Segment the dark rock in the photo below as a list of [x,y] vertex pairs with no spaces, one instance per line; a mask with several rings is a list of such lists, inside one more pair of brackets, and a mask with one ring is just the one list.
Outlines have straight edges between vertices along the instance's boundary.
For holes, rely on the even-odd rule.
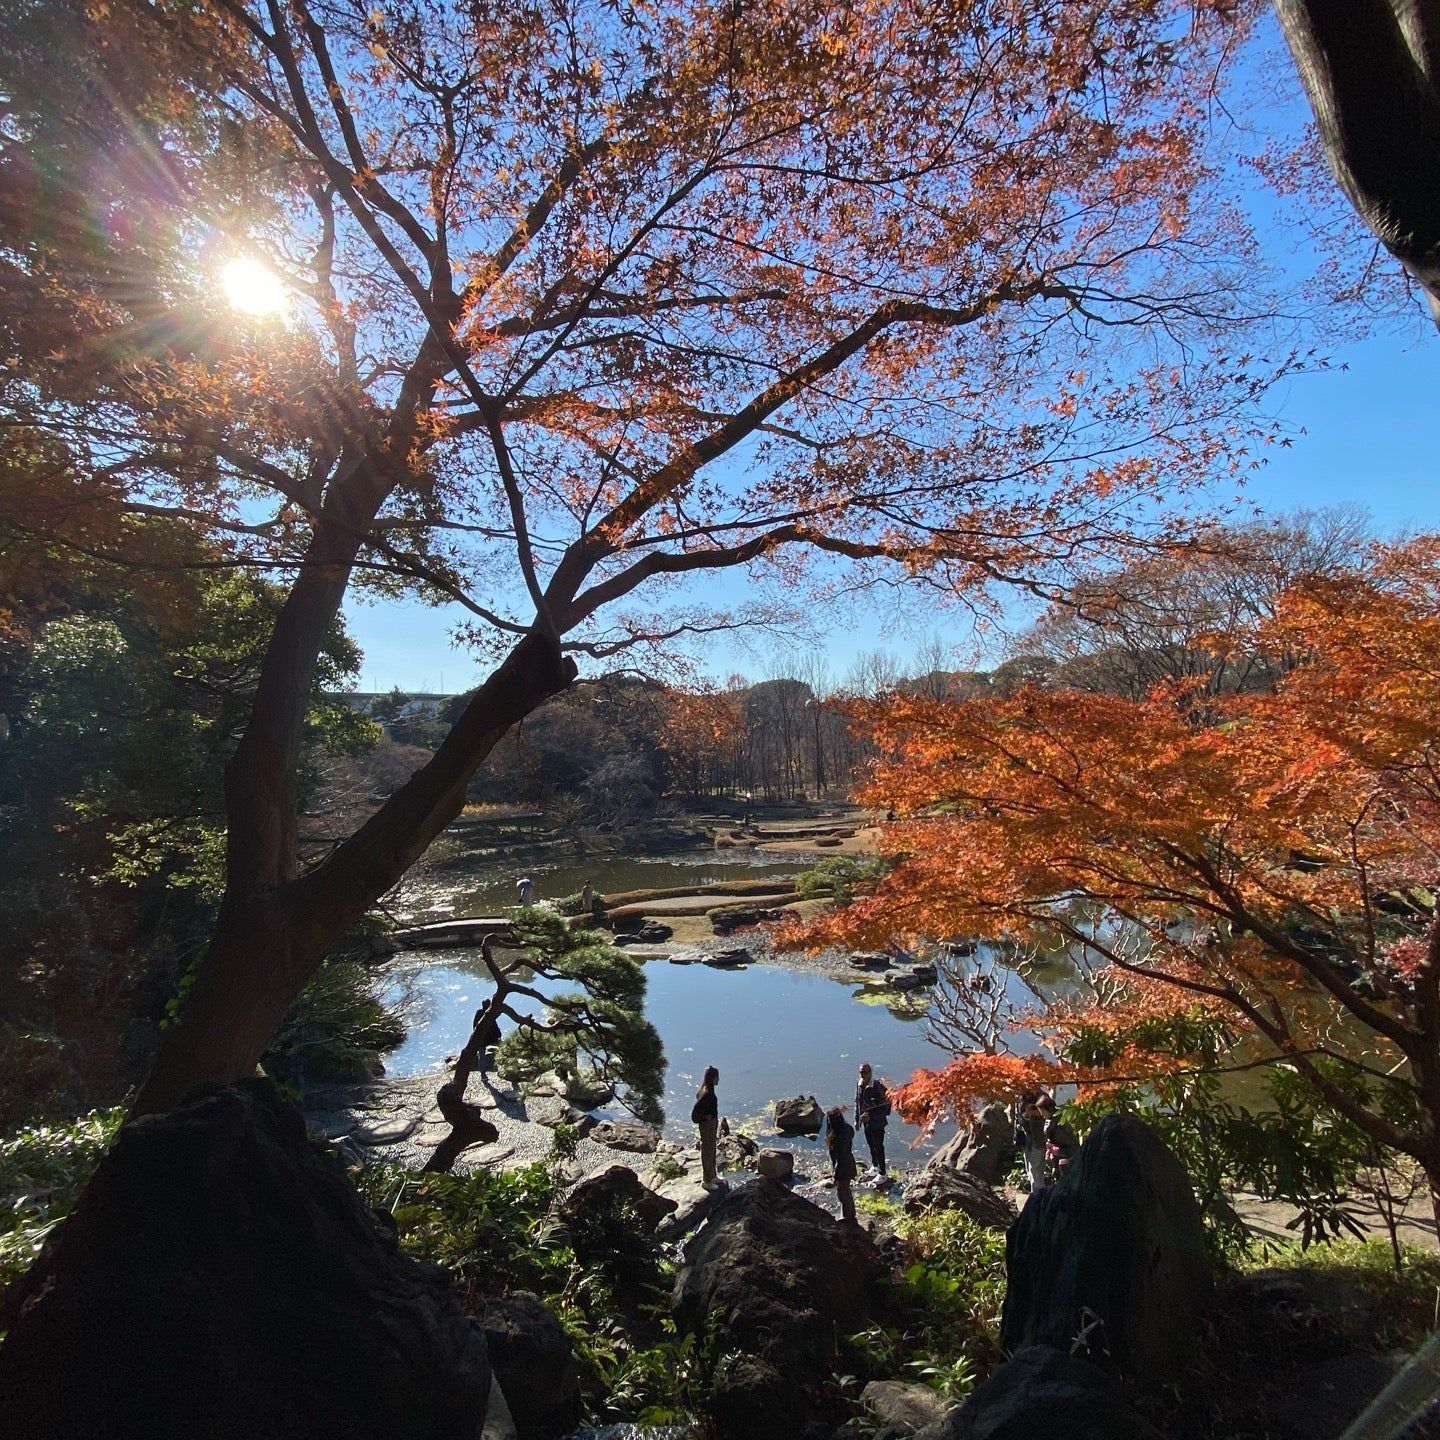
[[655,1151],[661,1138],[660,1132],[652,1127],[635,1122],[604,1120],[595,1125],[588,1137],[596,1143],[615,1149],[636,1153],[651,1153]]
[[935,965],[924,962],[914,963],[910,968],[910,973],[921,985],[928,986],[935,985],[938,981],[938,970]]
[[508,1402],[518,1440],[552,1440],[570,1433],[579,1422],[581,1411],[580,1375],[571,1341],[559,1322],[533,1292],[518,1291],[489,1303],[482,1323],[493,1371]]
[[736,947],[704,954],[700,957],[703,964],[716,968],[729,968],[752,963],[753,957],[748,949]]
[[751,1137],[741,1134],[722,1134],[717,1138],[717,1163],[722,1170],[732,1170],[741,1168],[750,1162],[759,1152],[759,1146]]
[[1198,1320],[1213,1299],[1200,1212],[1182,1166],[1155,1133],[1133,1115],[1111,1114],[1100,1120],[1059,1182],[1032,1194],[1007,1236],[1007,1288],[1002,1321],[1001,1344],[1012,1353],[1038,1343],[1069,1351],[1083,1332],[1091,1356],[1108,1355],[1123,1372],[1154,1384],[1174,1374],[1191,1351]]
[[1158,1434],[1136,1414],[1119,1384],[1094,1365],[1065,1351],[1046,1347],[1029,1347],[1014,1355],[977,1388],[965,1404],[939,1422],[918,1432],[915,1440],[1055,1440],[1058,1435],[1067,1440],[1159,1440]]
[[933,1388],[922,1384],[893,1381],[871,1381],[865,1385],[860,1397],[861,1405],[872,1415],[887,1435],[908,1436],[944,1418],[947,1408],[943,1399]]
[[754,1354],[732,1353],[723,1357],[715,1371],[709,1409],[718,1435],[739,1440],[795,1440],[803,1434],[809,1410],[807,1398],[800,1384],[775,1366]]
[[142,1118],[124,1127],[68,1220],[49,1240],[32,1270],[6,1297],[8,1336],[0,1355],[7,1432],[41,1440],[142,1436],[149,1440],[301,1440],[324,1435],[356,1440],[472,1439],[491,1387],[484,1336],[463,1310],[444,1272],[406,1258],[360,1199],[338,1160],[306,1139],[302,1118],[265,1080],[203,1093],[176,1112]]
[[976,941],[965,939],[950,938],[942,943],[942,949],[950,956],[956,958],[967,958],[975,955],[977,950]]
[[955,1136],[931,1158],[930,1166],[938,1168],[943,1165],[974,1177],[992,1186],[1001,1185],[1012,1168],[1018,1155],[1014,1140],[1015,1127],[1008,1108],[1002,1104],[993,1103],[984,1107],[971,1130],[958,1130]]
[[595,1128],[598,1123],[594,1117],[583,1113],[559,1096],[543,1096],[526,1101],[526,1117],[532,1122],[552,1128],[562,1125],[573,1126],[584,1134]]
[[761,1176],[771,1178],[782,1182],[791,1178],[794,1173],[794,1158],[791,1152],[778,1148],[769,1148],[759,1152],[756,1163],[756,1169]]
[[638,932],[641,943],[654,944],[662,943],[672,938],[674,932],[672,927],[658,921],[651,920],[646,922]]
[[719,1189],[707,1192],[696,1181],[691,1181],[680,1187],[676,1200],[676,1209],[657,1225],[655,1233],[657,1239],[667,1244],[679,1239],[698,1227],[708,1216],[725,1192]]
[[823,1112],[814,1096],[779,1100],[775,1102],[775,1129],[783,1134],[818,1134],[823,1126]]
[[719,910],[708,912],[713,932],[718,935],[728,935],[738,929],[751,928],[760,924],[772,922],[784,918],[784,910],[780,908],[750,908],[729,907]]
[[891,966],[891,958],[883,952],[868,951],[866,952],[854,952],[848,956],[848,964],[853,968],[869,971],[879,971],[888,970]]
[[761,1357],[795,1380],[827,1377],[840,1339],[886,1316],[881,1287],[885,1266],[870,1239],[855,1227],[843,1224],[774,1180],[761,1178],[720,1198],[702,1230],[688,1241],[670,1308],[681,1331],[703,1334],[712,1316],[722,1322],[726,1344]]
[[933,1210],[959,1210],[985,1228],[1004,1231],[1015,1221],[1016,1215],[1011,1202],[981,1180],[945,1165],[931,1163],[906,1188],[903,1203],[906,1212],[912,1214]]
[[631,1168],[616,1164],[589,1176],[573,1189],[562,1204],[562,1217],[570,1224],[581,1224],[625,1208],[632,1209],[649,1229],[653,1229],[678,1208],[676,1202],[647,1188]]

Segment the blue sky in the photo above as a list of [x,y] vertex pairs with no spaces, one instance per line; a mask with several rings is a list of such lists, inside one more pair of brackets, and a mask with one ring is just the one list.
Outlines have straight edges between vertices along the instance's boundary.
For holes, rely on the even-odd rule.
[[[1440,335],[1417,300],[1412,314],[1352,342],[1332,342],[1323,349],[1331,368],[1294,376],[1267,398],[1266,409],[1284,424],[1292,444],[1268,448],[1265,467],[1249,476],[1237,514],[1275,513],[1353,503],[1369,511],[1379,533],[1440,527]],[[460,691],[476,683],[490,669],[451,643],[451,631],[467,617],[458,605],[436,608],[414,603],[371,604],[350,600],[346,620],[366,655],[358,688]],[[978,637],[964,613],[938,608],[931,596],[904,610],[859,602],[830,614],[812,613],[810,620],[833,673],[842,675],[860,652],[884,647],[904,662],[933,633],[955,648],[955,665],[994,663],[1000,642],[994,634]],[[1231,135],[1245,150],[1266,133],[1293,133],[1307,115],[1271,20],[1232,77],[1232,88],[1248,99]],[[1251,215],[1270,263],[1300,273],[1307,264],[1305,238],[1270,194],[1242,178],[1239,202]],[[716,644],[698,658],[717,679],[736,671],[759,678],[768,668],[764,637],[748,645]],[[747,597],[748,577],[730,573],[700,581],[707,605],[735,604]],[[1213,496],[1215,505],[1234,505],[1233,487]]]
[[[1331,350],[1331,370],[1294,377],[1272,403],[1293,436],[1291,448],[1271,448],[1267,465],[1246,483],[1245,503],[1267,513],[1351,503],[1367,508],[1380,531],[1440,526],[1440,336],[1421,318],[1403,333],[1382,334]],[[465,613],[455,606],[434,609],[420,604],[352,604],[346,618],[366,654],[359,689],[460,690],[473,685],[485,672],[468,654],[453,647],[448,634]],[[825,645],[833,671],[844,672],[859,651],[886,647],[902,657],[917,643],[914,616],[896,626],[892,616],[837,614],[828,629]],[[702,659],[720,677],[733,670],[760,675],[764,656],[718,646]],[[960,616],[935,616],[935,628],[966,650],[972,642]]]

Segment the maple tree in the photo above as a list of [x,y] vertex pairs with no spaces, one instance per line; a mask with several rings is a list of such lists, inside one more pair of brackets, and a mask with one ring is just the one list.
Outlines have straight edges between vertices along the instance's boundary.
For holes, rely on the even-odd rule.
[[1264,615],[1209,640],[1213,651],[1267,656],[1278,679],[1266,690],[1215,695],[1203,680],[1167,682],[1142,698],[1026,687],[1010,697],[946,703],[904,694],[859,708],[884,756],[860,799],[898,811],[882,847],[897,862],[865,897],[817,922],[807,940],[874,943],[895,936],[971,935],[1024,947],[1064,945],[1094,983],[1028,1008],[1015,1022],[1042,1046],[1029,1055],[1006,1043],[919,1074],[897,1096],[903,1111],[924,1120],[981,1096],[1013,1095],[1036,1084],[1102,1085],[1175,1071],[1187,1038],[1219,1022],[1304,1078],[1335,1111],[1374,1143],[1415,1159],[1440,1195],[1440,767],[1434,718],[1440,711],[1440,539],[1430,536],[1368,552],[1361,567],[1297,579]]
[[[575,678],[577,663],[747,623],[804,580],[923,577],[949,594],[998,581],[1028,583],[1148,532],[1136,503],[1248,462],[1255,401],[1294,356],[1270,355],[1249,238],[1208,149],[1208,97],[1256,8],[1223,0],[951,0],[933,5],[542,2],[309,0],[112,0],[104,5],[24,3],[7,11],[0,138],[0,282],[7,300],[8,405],[133,506],[229,537],[236,562],[272,568],[288,582],[244,731],[226,770],[227,890],[205,959],[137,1104],[142,1112],[250,1070],[288,1003],[345,928],[400,877],[459,809],[470,777],[508,727]],[[306,869],[296,855],[296,785],[305,701],[321,641],[352,585],[462,604],[494,665],[429,761],[364,824]],[[749,570],[752,598],[730,608],[685,601],[684,582],[727,567]],[[247,315],[227,306],[220,277],[240,265],[242,302],[285,312]]]

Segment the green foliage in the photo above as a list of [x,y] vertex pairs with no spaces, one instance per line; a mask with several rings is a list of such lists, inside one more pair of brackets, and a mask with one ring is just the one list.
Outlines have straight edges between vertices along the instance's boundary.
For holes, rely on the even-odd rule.
[[[536,976],[547,983],[542,1014],[531,1014],[505,1037],[496,1056],[499,1073],[522,1084],[552,1070],[562,1075],[603,1079],[616,1089],[617,1096],[638,1118],[654,1124],[662,1121],[661,1099],[665,1059],[660,1036],[644,1017],[645,975],[641,964],[611,944],[603,931],[570,927],[563,918],[545,909],[521,909],[510,912],[512,924]],[[550,990],[547,985],[554,982],[579,986],[573,990]]]
[[[152,574],[97,563],[80,567],[49,588],[31,623],[8,634],[0,652],[0,702],[11,728],[0,750],[0,897],[11,941],[0,983],[31,1034],[60,1036],[66,1061],[81,1070],[76,1093],[114,1097],[138,1077],[146,1057],[131,1043],[137,1018],[156,1023],[209,931],[223,881],[223,768],[242,727],[284,591],[250,572],[213,565],[217,553],[197,550],[194,536],[157,521],[133,521],[135,536],[178,568]],[[352,753],[371,744],[379,728],[323,695],[359,667],[359,652],[337,622],[325,641],[308,709],[301,790],[309,789],[320,750]],[[0,595],[0,611],[18,598]]]
[[407,1034],[403,1021],[379,1000],[372,977],[361,964],[352,961],[332,960],[322,965],[294,1002],[261,1062],[267,1070],[286,1075],[298,1066],[305,1079],[319,1081],[357,1081],[373,1077],[379,1054],[400,1044]]
[[122,1121],[123,1113],[117,1109],[92,1112],[66,1125],[32,1126],[0,1141],[0,1220],[0,1291],[30,1266],[50,1232],[73,1208],[77,1198]]
[[889,1327],[875,1325],[849,1338],[861,1373],[847,1378],[854,1382],[875,1379],[901,1379],[928,1384],[950,1401],[959,1401],[1000,1358],[999,1327],[1005,1284],[1004,1235],[983,1228],[959,1211],[938,1211],[901,1219],[895,1230],[914,1258],[892,1291],[900,1322]]
[[[586,913],[580,891],[553,902],[555,909],[562,915],[569,917],[577,916]],[[606,897],[595,891],[592,896],[592,913],[595,909],[603,912]]]
[[796,877],[795,888],[805,899],[830,894],[837,905],[846,905],[853,901],[857,887],[876,881],[890,868],[891,862],[885,857],[876,855],[858,858],[845,855],[824,857],[814,867]]
[[571,1335],[581,1370],[588,1417],[592,1422],[629,1421],[644,1424],[684,1422],[700,1411],[711,1381],[717,1349],[712,1336],[679,1336],[663,1312],[674,1269],[632,1210],[622,1202],[590,1212],[567,1228],[557,1213],[563,1189],[552,1161],[505,1173],[478,1171],[471,1175],[421,1174],[378,1165],[359,1171],[356,1182],[368,1203],[393,1215],[405,1253],[449,1268],[466,1302],[478,1312],[488,1297],[521,1287],[537,1292]]
[[[1144,1086],[1120,1087],[1068,1108],[1066,1115],[1082,1135],[1104,1114],[1118,1109],[1138,1114],[1160,1134],[1184,1165],[1192,1181],[1217,1258],[1233,1259],[1251,1248],[1250,1238],[1230,1205],[1226,1194],[1238,1188],[1296,1209],[1294,1227],[1303,1246],[1363,1232],[1354,1207],[1365,1170],[1394,1163],[1395,1157],[1382,1153],[1368,1137],[1328,1106],[1311,1084],[1278,1062],[1264,1077],[1270,1104],[1255,1109],[1233,1098],[1221,1075],[1195,1074],[1157,1079]],[[1368,1102],[1379,1108],[1400,1092],[1346,1065],[1321,1061],[1334,1081],[1348,1090],[1371,1097]]]

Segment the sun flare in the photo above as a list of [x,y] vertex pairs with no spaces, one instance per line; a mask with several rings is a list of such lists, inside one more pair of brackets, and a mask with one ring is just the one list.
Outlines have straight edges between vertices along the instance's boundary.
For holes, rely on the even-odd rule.
[[258,316],[274,315],[284,311],[287,301],[285,288],[279,277],[261,262],[249,257],[240,257],[228,263],[224,268],[221,279],[226,297],[231,306],[245,313]]

